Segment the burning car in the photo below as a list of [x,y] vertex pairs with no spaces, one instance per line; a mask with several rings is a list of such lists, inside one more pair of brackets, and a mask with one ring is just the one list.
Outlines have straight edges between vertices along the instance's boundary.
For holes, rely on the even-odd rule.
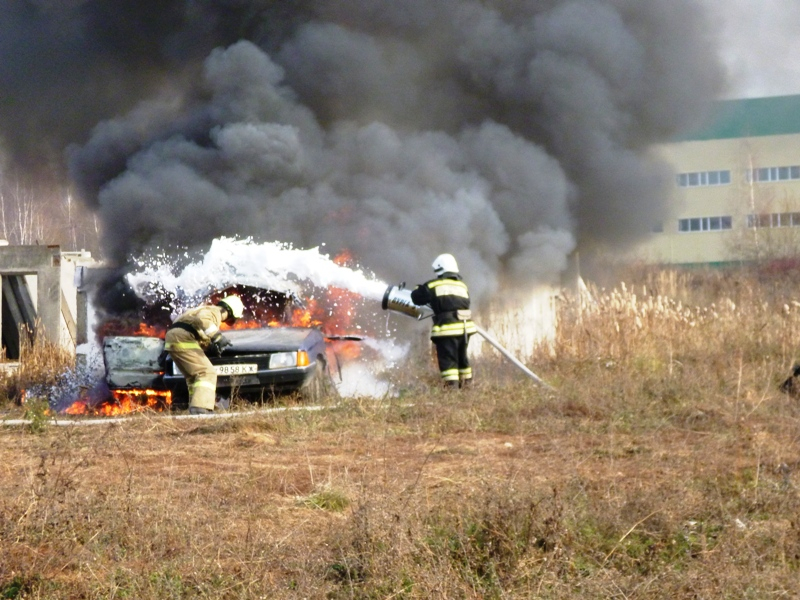
[[[325,389],[327,372],[325,339],[322,333],[315,328],[293,327],[264,327],[226,331],[226,335],[232,343],[219,357],[209,357],[217,373],[217,394],[227,398],[235,394],[245,397],[258,399],[284,393],[298,391],[312,399],[319,397]],[[163,385],[172,392],[173,404],[188,404],[188,393],[184,377],[168,357],[163,375]]]
[[[232,344],[219,356],[210,356],[211,363],[217,371],[217,395],[223,398],[239,397],[252,400],[262,401],[278,395],[296,392],[305,398],[314,400],[335,390],[328,368],[328,349],[325,336],[319,328],[314,326],[308,310],[293,294],[244,286],[231,286],[209,297],[208,301],[213,303],[222,296],[233,293],[241,297],[245,306],[245,315],[231,328],[222,328]],[[103,339],[103,355],[106,372],[106,382],[114,397],[136,395],[142,398],[142,390],[153,391],[147,398],[167,396],[162,402],[179,409],[188,405],[188,391],[184,377],[168,356],[163,368],[157,363],[164,346],[163,335],[106,335]],[[145,332],[161,333],[166,331],[165,311],[150,307]]]

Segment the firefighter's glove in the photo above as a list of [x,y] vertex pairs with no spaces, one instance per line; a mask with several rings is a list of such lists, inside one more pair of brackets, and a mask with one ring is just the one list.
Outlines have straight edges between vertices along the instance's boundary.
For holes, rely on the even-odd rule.
[[166,368],[166,360],[169,354],[166,350],[163,350],[160,354],[157,360],[157,364],[162,370]]
[[233,344],[225,335],[220,334],[213,339],[210,350],[212,354],[218,357],[222,356],[223,349]]

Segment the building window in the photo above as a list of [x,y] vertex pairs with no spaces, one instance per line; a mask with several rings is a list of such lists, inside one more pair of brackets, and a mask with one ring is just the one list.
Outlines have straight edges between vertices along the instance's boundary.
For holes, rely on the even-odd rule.
[[747,181],[751,183],[754,182],[772,182],[781,181],[800,180],[800,166],[780,166],[778,167],[764,167],[751,169],[747,171]]
[[679,187],[698,187],[728,185],[731,181],[731,174],[730,170],[721,170],[717,171],[708,171],[689,173],[682,173],[677,175],[677,183]]
[[680,233],[699,232],[728,230],[732,229],[732,216],[716,216],[714,217],[691,218],[679,219],[678,224],[678,230]]
[[790,227],[800,227],[800,213],[796,212],[788,212],[784,213],[752,214],[747,216],[747,228],[767,228]]

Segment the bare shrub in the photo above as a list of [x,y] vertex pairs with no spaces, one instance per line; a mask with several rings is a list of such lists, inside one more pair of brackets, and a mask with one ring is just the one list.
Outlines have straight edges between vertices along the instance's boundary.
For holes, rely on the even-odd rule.
[[33,387],[40,389],[45,389],[56,384],[61,375],[75,364],[74,355],[62,346],[46,339],[41,330],[32,332],[23,327],[20,332],[20,357],[17,367],[0,370],[0,397],[7,402],[24,403],[27,399],[26,391]]

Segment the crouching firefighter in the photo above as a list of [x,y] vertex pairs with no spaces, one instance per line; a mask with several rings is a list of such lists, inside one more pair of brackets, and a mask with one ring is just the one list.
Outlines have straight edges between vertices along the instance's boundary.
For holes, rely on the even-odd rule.
[[215,406],[217,374],[206,353],[221,356],[223,349],[232,343],[220,332],[220,327],[223,322],[231,324],[243,315],[243,303],[237,295],[230,295],[221,299],[214,305],[205,305],[188,310],[176,318],[167,331],[165,338],[165,351],[171,355],[175,365],[185,377],[190,397],[189,414],[213,413]]
[[474,379],[467,352],[470,336],[478,331],[471,318],[468,288],[460,276],[456,259],[450,254],[442,254],[433,261],[432,266],[437,278],[416,287],[411,293],[411,300],[417,305],[429,305],[434,312],[431,339],[435,346],[438,364],[442,380],[445,386],[454,388],[468,386]]

